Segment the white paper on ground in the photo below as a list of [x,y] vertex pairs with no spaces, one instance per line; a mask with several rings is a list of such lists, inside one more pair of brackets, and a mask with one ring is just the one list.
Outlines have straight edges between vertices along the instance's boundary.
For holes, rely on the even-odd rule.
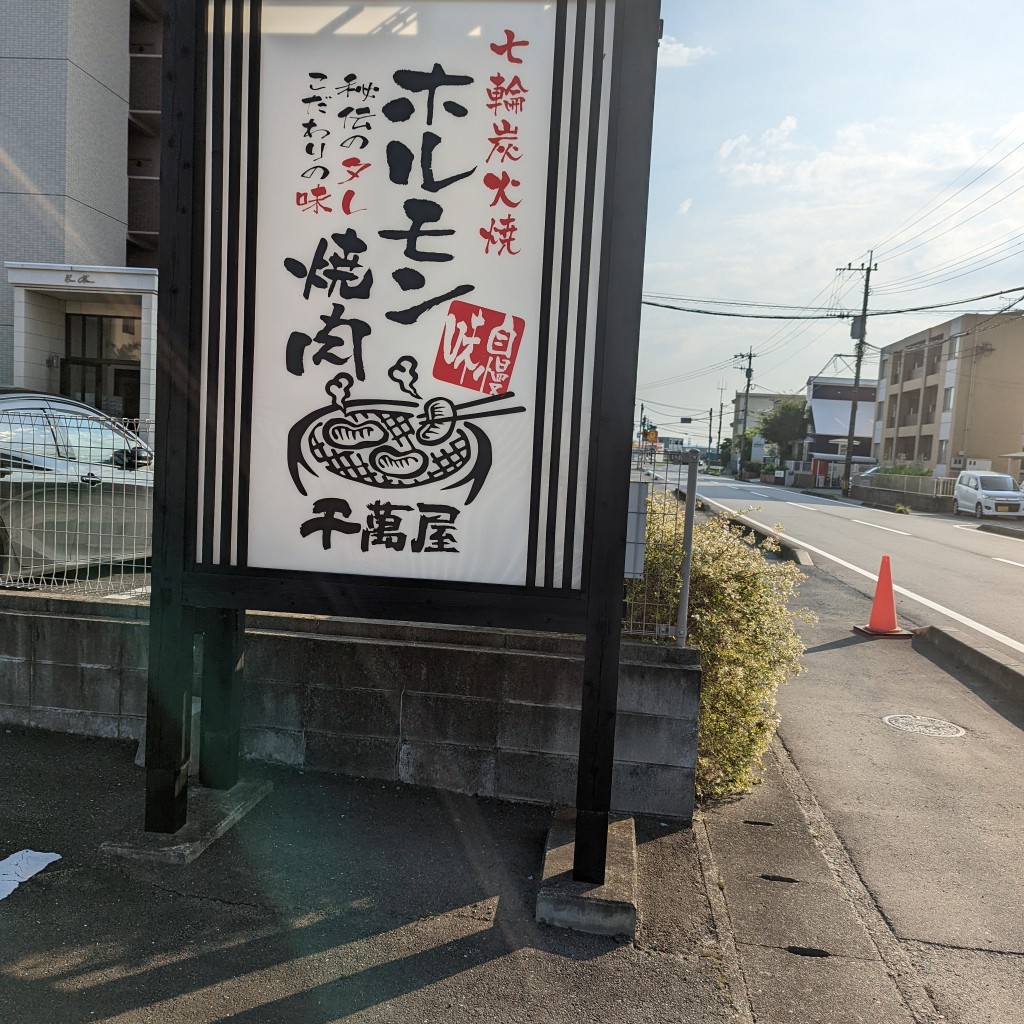
[[38,852],[26,849],[12,855],[0,862],[0,901],[9,895],[24,881],[30,878],[51,863],[62,858],[59,854]]

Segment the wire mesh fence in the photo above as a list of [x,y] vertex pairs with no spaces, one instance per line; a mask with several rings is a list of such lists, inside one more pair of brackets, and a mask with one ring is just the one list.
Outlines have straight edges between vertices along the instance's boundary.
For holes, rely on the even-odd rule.
[[622,635],[648,640],[672,641],[676,635],[684,549],[685,509],[683,497],[687,478],[687,466],[652,460],[649,454],[643,462],[635,465],[632,479],[646,487],[642,502],[643,520],[635,529],[642,529],[644,538],[642,575],[627,580]]
[[[148,595],[152,543],[153,467],[152,420],[113,420],[102,415],[72,415],[45,408],[15,409],[0,407],[0,587],[124,597]],[[675,636],[683,552],[685,467],[648,458],[634,467],[633,480],[644,488],[631,504],[632,574],[627,583],[623,633],[628,636],[669,641]]]
[[112,419],[99,414],[56,412],[40,400],[20,409],[13,400],[0,405],[0,587],[44,589],[101,594],[147,593],[152,539],[153,451],[150,442],[154,425],[150,421]]

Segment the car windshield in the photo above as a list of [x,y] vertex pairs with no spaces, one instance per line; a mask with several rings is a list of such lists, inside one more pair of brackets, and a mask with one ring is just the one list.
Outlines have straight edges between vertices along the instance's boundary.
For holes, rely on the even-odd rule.
[[991,474],[980,476],[981,489],[993,491],[1017,491],[1017,486],[1013,478],[1006,474]]

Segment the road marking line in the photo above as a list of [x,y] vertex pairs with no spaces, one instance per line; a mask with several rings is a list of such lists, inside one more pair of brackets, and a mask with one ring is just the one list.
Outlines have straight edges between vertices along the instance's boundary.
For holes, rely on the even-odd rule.
[[897,530],[864,521],[853,519],[852,522],[893,533],[899,534],[905,536],[911,536],[913,535],[903,531]]
[[[983,531],[977,526],[969,527],[956,525],[952,528],[970,531],[975,533],[984,534],[991,536],[992,534],[988,531]],[[996,535],[1019,543],[1024,542],[1024,537],[1011,537],[1006,534],[996,534]]]
[[1024,563],[1017,562],[1002,558],[994,557],[993,560],[999,561],[1008,564],[1019,567],[1024,568]]
[[[904,596],[967,626],[990,638],[1002,643],[1024,655],[1024,644],[922,596],[898,586],[894,585],[893,590]],[[877,582],[878,576],[817,547],[804,542],[788,534],[782,534],[787,543],[802,548],[826,558],[854,572]],[[775,534],[774,529],[751,519],[751,523]]]
[[752,491],[751,489],[750,493],[761,497],[769,497],[771,496],[763,492]]
[[796,507],[816,511],[822,511],[824,506],[818,505],[813,505],[787,501],[786,504]]

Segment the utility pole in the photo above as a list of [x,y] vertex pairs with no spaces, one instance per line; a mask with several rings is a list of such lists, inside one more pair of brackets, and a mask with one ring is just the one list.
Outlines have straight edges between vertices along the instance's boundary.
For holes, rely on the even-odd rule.
[[739,449],[737,457],[737,477],[741,476],[743,450],[744,450],[749,408],[749,396],[752,380],[752,365],[753,353],[751,348],[746,354],[736,354],[734,358],[747,361],[746,373],[746,381],[742,429],[739,440]]
[[723,398],[725,387],[725,383],[723,380],[718,387],[720,400],[719,405],[719,416],[717,440],[716,455],[716,460],[720,455],[721,443],[722,423],[724,403]]
[[710,467],[712,440],[713,412],[713,407],[709,409],[708,446],[706,461]]
[[[864,272],[864,286],[861,316],[854,318],[850,336],[857,340],[856,351],[855,374],[845,461],[844,476],[842,490],[844,497],[848,497],[850,492],[858,399],[862,365],[865,348],[866,328],[870,278],[872,271],[878,267],[872,265],[873,249],[869,254],[867,265],[862,264],[860,269]],[[853,268],[848,265],[848,270]]]

